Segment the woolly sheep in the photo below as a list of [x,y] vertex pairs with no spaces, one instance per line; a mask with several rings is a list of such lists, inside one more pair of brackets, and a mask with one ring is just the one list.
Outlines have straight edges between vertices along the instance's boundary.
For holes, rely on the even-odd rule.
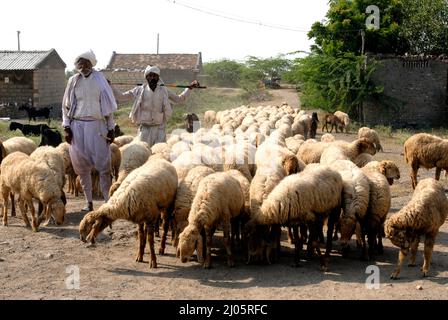
[[24,137],[12,137],[3,142],[3,147],[5,148],[6,154],[7,155],[12,153],[16,151],[19,151],[29,155],[37,148],[36,144],[31,139]]
[[[136,261],[142,263],[144,250],[147,237],[149,242],[150,252],[150,268],[157,268],[157,263],[154,248],[154,226],[160,215],[160,211],[167,210],[173,205],[175,195],[178,183],[176,171],[173,165],[162,159],[155,159],[146,162],[144,165],[132,171],[124,180],[108,202],[103,204],[99,209],[88,213],[82,220],[79,226],[80,238],[83,242],[89,242],[94,243],[96,237],[101,231],[118,219],[123,219],[131,221],[138,224],[138,235],[139,243]],[[159,253],[163,254],[165,247],[166,233],[164,229],[164,232]]]
[[348,114],[345,113],[341,111],[336,111],[335,113],[334,111],[334,116],[336,116],[344,125],[346,133],[348,133],[348,127],[350,123],[350,119],[348,115]]
[[321,136],[321,142],[331,142],[335,141],[335,136],[330,133],[326,133]]
[[350,143],[343,141],[338,141],[331,144],[331,145],[324,149],[320,158],[320,163],[329,165],[336,160],[349,160],[354,161],[357,156],[363,153],[368,153],[373,155],[376,153],[375,146],[368,139],[362,138],[354,141]]
[[140,141],[132,141],[134,142],[125,145],[119,149],[121,154],[121,161],[120,166],[118,172],[118,177],[111,187],[109,191],[109,196],[113,195],[127,175],[135,169],[143,165],[148,159],[151,155],[151,151],[146,147],[149,146],[145,143]]
[[353,161],[357,166],[361,168],[365,166],[368,163],[374,161],[374,157],[371,154],[367,153],[362,153],[356,157]]
[[[188,225],[180,235],[178,247],[180,259],[183,263],[187,262],[196,248],[198,256],[198,261],[203,264],[204,268],[211,268],[211,251],[213,230],[222,222],[224,237],[224,242],[228,257],[228,267],[234,267],[234,258],[230,241],[231,219],[237,217],[243,209],[244,205],[244,197],[243,192],[239,183],[235,178],[224,172],[219,172],[206,176],[200,183],[189,214],[188,221]],[[202,254],[203,247],[201,234],[201,229],[205,229],[206,241],[206,256],[204,261]]]
[[404,154],[406,162],[411,168],[410,176],[412,183],[412,187],[415,189],[417,185],[417,174],[420,167],[423,167],[429,169],[436,167],[435,177],[436,181],[440,179],[441,170],[448,170],[448,140],[432,135],[424,133],[420,133],[412,136],[405,141],[404,146]]
[[27,207],[30,209],[32,217],[32,227],[33,231],[37,232],[41,219],[36,215],[32,199],[34,198],[40,201],[43,205],[45,209],[45,216],[47,223],[52,212],[58,225],[64,222],[65,207],[61,199],[61,190],[58,180],[53,171],[44,163],[39,163],[22,152],[13,152],[4,159],[0,167],[1,173],[0,182],[0,186],[3,199],[3,224],[7,226],[7,210],[8,200],[10,193],[19,194],[19,204],[25,224],[30,227],[30,224],[27,215]]
[[[318,253],[321,258],[321,266],[324,270],[328,268],[327,262],[323,258],[320,253],[319,245],[317,241],[317,234],[318,230],[321,225],[317,214],[327,214],[331,211],[330,217],[333,217],[336,213],[339,214],[343,187],[342,179],[339,173],[326,166],[317,165],[313,167],[307,167],[303,172],[286,177],[275,187],[264,201],[260,208],[251,213],[251,219],[248,223],[248,230],[252,235],[255,225],[290,225],[304,223],[308,224],[310,231],[310,242],[312,246]],[[299,264],[299,256],[302,245],[297,237],[295,240],[295,255],[294,262],[297,267]],[[327,242],[327,247],[326,256],[329,255],[331,248],[331,235]]]
[[383,151],[383,147],[381,145],[378,133],[374,130],[367,127],[363,127],[358,130],[358,138],[365,138],[371,141],[375,146],[377,151]]
[[175,199],[174,209],[173,213],[174,223],[174,227],[175,235],[173,244],[176,248],[178,244],[179,234],[184,230],[188,223],[188,217],[194,197],[195,197],[200,181],[207,176],[215,172],[211,168],[204,166],[200,165],[189,170],[185,178],[179,181],[178,187]]
[[[372,257],[375,248],[376,246],[380,255],[383,251],[382,242],[382,235],[383,225],[391,205],[391,197],[390,186],[393,182],[394,179],[399,179],[400,176],[398,167],[391,161],[382,161],[380,162],[374,161],[369,163],[361,169],[368,179],[370,191],[369,197],[370,197],[368,210],[366,216],[366,230],[368,238],[369,248],[369,256]],[[376,245],[376,238],[378,239],[378,244]]]
[[422,179],[416,187],[413,195],[410,201],[397,213],[391,216],[385,223],[385,234],[391,241],[395,245],[400,248],[397,266],[391,275],[391,279],[397,279],[401,270],[401,267],[410,249],[411,254],[409,266],[415,266],[416,255],[421,236],[425,236],[424,245],[424,262],[421,270],[423,277],[428,276],[433,248],[439,229],[444,223],[447,217],[448,211],[448,201],[445,195],[444,188],[442,184],[432,178]]
[[116,137],[113,142],[115,144],[120,148],[121,147],[127,144],[132,142],[133,141],[135,137],[134,137],[130,135],[125,135],[117,137]]

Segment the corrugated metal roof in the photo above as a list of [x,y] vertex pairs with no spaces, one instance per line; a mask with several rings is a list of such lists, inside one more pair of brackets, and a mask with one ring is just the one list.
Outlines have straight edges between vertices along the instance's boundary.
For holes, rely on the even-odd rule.
[[39,65],[54,49],[47,51],[0,51],[0,70],[33,70],[37,69]]

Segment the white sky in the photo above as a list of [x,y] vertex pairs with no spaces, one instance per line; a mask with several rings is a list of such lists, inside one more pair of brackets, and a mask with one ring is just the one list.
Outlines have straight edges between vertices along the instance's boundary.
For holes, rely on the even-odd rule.
[[157,32],[160,36],[159,53],[195,53],[202,52],[203,62],[226,58],[236,60],[241,60],[250,55],[265,58],[298,50],[308,51],[312,42],[307,39],[306,32],[297,32],[270,28],[258,25],[238,22],[190,9],[182,5],[188,5],[199,9],[252,21],[258,21],[265,24],[286,26],[307,31],[315,21],[322,21],[328,8],[328,0],[195,0],[180,0],[175,3],[171,0],[111,0],[107,1],[91,0],[62,1],[50,0],[17,0],[1,2],[0,50],[17,50],[17,30],[21,30],[20,37],[21,50],[46,50],[55,48],[69,69],[73,69],[73,60],[80,53],[92,48],[96,55],[99,68],[105,68],[114,50],[118,53],[156,53]]

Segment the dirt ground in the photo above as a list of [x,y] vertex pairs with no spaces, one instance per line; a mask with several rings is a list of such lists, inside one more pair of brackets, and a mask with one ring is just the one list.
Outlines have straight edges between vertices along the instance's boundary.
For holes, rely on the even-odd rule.
[[[344,260],[336,251],[332,254],[329,273],[322,273],[319,269],[319,260],[315,258],[309,261],[303,260],[301,268],[292,268],[293,252],[292,246],[286,241],[286,233],[282,242],[282,255],[279,262],[271,265],[261,264],[246,265],[241,254],[237,254],[236,268],[227,268],[220,231],[215,237],[215,254],[213,258],[213,268],[209,270],[202,269],[195,261],[183,264],[177,259],[169,238],[166,255],[157,255],[158,269],[149,269],[147,248],[143,264],[135,262],[136,244],[136,227],[131,223],[121,220],[115,222],[112,229],[107,229],[99,236],[96,246],[90,248],[79,240],[78,225],[83,216],[80,210],[84,205],[84,198],[68,195],[66,222],[63,226],[41,226],[39,233],[34,233],[17,217],[9,219],[9,227],[0,226],[0,299],[129,299],[194,300],[211,299],[215,300],[254,299],[298,300],[313,299],[448,299],[448,222],[441,227],[434,249],[429,278],[420,278],[419,268],[422,264],[422,243],[417,258],[417,268],[403,267],[400,279],[394,281],[389,279],[398,255],[398,248],[392,246],[389,240],[384,239],[385,253],[368,262],[358,260],[360,254],[352,238],[350,256]],[[384,140],[384,152],[375,156],[378,160],[387,159],[395,161],[401,170],[401,179],[391,187],[393,198],[390,214],[398,211],[410,198],[412,191],[408,169],[401,154],[402,146],[390,140]],[[297,106],[297,96],[293,90],[274,90],[274,100],[263,104],[287,102]],[[375,289],[365,286],[370,273],[365,270],[372,265],[377,266],[379,271],[379,287]],[[420,170],[418,179],[433,176],[434,171]],[[336,135],[340,139],[355,140],[355,133]],[[94,204],[95,209],[102,204],[98,199]],[[156,251],[161,239],[156,238]],[[442,182],[448,184],[444,176]]]

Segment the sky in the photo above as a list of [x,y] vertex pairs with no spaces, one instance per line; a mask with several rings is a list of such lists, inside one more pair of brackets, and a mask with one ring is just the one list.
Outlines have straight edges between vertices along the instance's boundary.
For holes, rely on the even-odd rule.
[[67,69],[73,69],[73,61],[77,55],[90,49],[94,51],[98,60],[97,69],[105,68],[113,52],[122,53],[157,53],[157,34],[159,34],[159,53],[202,53],[203,63],[223,59],[242,61],[248,56],[266,58],[299,50],[308,51],[313,40],[308,40],[307,33],[314,22],[324,20],[328,7],[328,0],[227,0],[223,1],[209,0],[112,0],[106,1],[92,0],[62,1],[50,0],[18,0],[14,1],[1,1],[2,23],[0,30],[0,50],[17,50],[17,31],[20,31],[20,50],[44,50],[55,49],[67,65]]

